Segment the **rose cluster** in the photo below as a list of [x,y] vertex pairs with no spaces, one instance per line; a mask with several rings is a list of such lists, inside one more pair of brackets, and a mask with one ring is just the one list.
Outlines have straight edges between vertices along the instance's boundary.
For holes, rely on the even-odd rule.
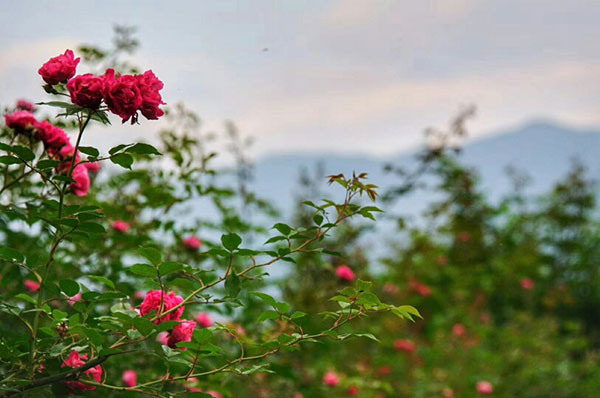
[[149,120],[156,120],[165,113],[158,107],[164,103],[159,92],[165,85],[149,70],[140,75],[117,75],[113,69],[107,69],[104,75],[98,76],[89,73],[75,76],[77,65],[80,59],[75,59],[72,50],[66,50],[64,54],[52,58],[41,67],[38,72],[46,83],[51,86],[61,83],[65,83],[73,104],[86,108],[98,109],[103,101],[111,112],[121,117],[124,123],[131,118],[133,124],[138,119],[138,111]]
[[152,290],[148,291],[140,307],[140,315],[144,316],[155,311],[157,319],[153,322],[157,325],[166,321],[176,321],[180,323],[173,328],[168,335],[164,336],[166,344],[171,348],[177,348],[177,343],[184,342],[192,340],[194,330],[197,325],[195,321],[181,319],[185,308],[182,304],[183,298],[179,296],[174,292],[166,293],[161,290]]
[[[73,350],[70,354],[68,359],[66,359],[62,365],[63,369],[66,365],[71,368],[78,368],[86,364],[84,360],[88,359],[87,354],[80,355],[79,351]],[[78,391],[95,390],[95,386],[83,383],[79,381],[65,381],[66,385],[72,394]],[[100,365],[88,369],[83,372],[87,376],[89,380],[94,381],[98,383],[102,383],[102,375],[103,371]]]
[[80,160],[79,153],[75,154],[75,149],[65,131],[47,121],[38,121],[32,112],[22,110],[18,110],[12,113],[4,115],[6,125],[10,128],[14,129],[16,134],[21,134],[29,136],[32,139],[41,141],[49,158],[59,162],[55,169],[59,173],[66,174],[69,172],[73,156],[75,156],[76,167],[74,168],[71,176],[74,181],[70,185],[71,192],[80,197],[86,196],[90,187],[90,172],[95,173],[99,172],[99,164],[95,163],[87,163],[77,164]]

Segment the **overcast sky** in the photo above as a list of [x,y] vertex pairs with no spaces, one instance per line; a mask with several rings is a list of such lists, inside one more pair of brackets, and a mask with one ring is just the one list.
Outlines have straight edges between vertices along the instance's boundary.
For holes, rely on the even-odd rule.
[[[152,69],[164,82],[163,98],[169,103],[183,101],[199,113],[209,128],[217,129],[226,118],[236,122],[243,134],[256,136],[255,155],[274,152],[327,151],[389,155],[420,143],[425,126],[444,126],[462,105],[475,104],[479,112],[470,129],[475,137],[537,119],[552,119],[576,126],[600,126],[600,0],[409,0],[227,1],[11,1],[5,0],[0,15],[0,104],[6,105],[21,97],[39,101],[46,99],[37,70],[47,59],[81,43],[109,45],[113,24],[136,25],[142,46],[133,61],[145,69]],[[122,140],[123,134],[145,135],[156,129],[156,124],[145,120],[135,128],[94,129],[84,140],[89,145]]]

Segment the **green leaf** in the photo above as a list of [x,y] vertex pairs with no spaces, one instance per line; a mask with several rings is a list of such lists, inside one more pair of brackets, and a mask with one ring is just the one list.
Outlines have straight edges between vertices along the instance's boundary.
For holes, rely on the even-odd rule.
[[0,258],[2,258],[6,260],[20,262],[18,263],[23,263],[25,260],[25,256],[18,251],[14,249],[6,247],[1,247],[0,250]]
[[5,156],[0,156],[0,163],[8,165],[15,164],[19,164],[23,162],[18,158],[13,156],[9,156],[7,155]]
[[115,286],[114,282],[105,277],[101,276],[92,275],[88,275],[87,277],[94,280],[98,281],[108,286],[113,289],[115,288]]
[[131,167],[134,161],[134,159],[131,155],[123,153],[121,153],[111,156],[110,161],[124,168],[131,169]]
[[408,305],[403,305],[396,308],[399,309],[397,310],[404,312],[414,315],[422,319],[424,319],[423,318],[420,313],[415,307]]
[[82,222],[78,227],[79,229],[87,232],[96,233],[104,233],[106,232],[105,228],[101,225],[97,223],[91,222]]
[[260,314],[260,315],[257,320],[257,322],[262,322],[266,320],[275,319],[279,318],[279,313],[273,310],[267,310]]
[[324,218],[323,217],[321,214],[315,214],[313,217],[313,222],[314,220],[315,224],[320,225],[323,221]]
[[289,317],[292,319],[296,319],[301,318],[307,315],[306,313],[299,311],[295,312]]
[[149,247],[142,247],[138,249],[138,254],[142,256],[152,263],[152,264],[157,265],[161,263],[162,261],[162,254],[156,249]]
[[225,284],[225,289],[229,297],[233,298],[237,297],[241,289],[241,281],[239,277],[234,273],[236,272],[232,272],[230,276],[226,279]]
[[78,111],[83,109],[71,103],[59,101],[51,101],[47,102],[40,102],[36,104],[41,105],[46,105],[54,107],[62,108],[67,110]]
[[99,150],[93,147],[87,146],[79,146],[78,148],[80,152],[93,157],[99,157],[100,153]]
[[29,296],[23,293],[22,293],[15,295],[15,298],[19,298],[24,300],[32,304],[37,305],[37,304],[36,300]]
[[47,169],[53,168],[60,164],[60,162],[52,160],[40,160],[36,165],[37,168],[42,170]]
[[132,322],[138,331],[144,336],[148,336],[154,329],[155,325],[147,319],[145,318],[139,317],[135,317]]
[[275,307],[279,312],[284,314],[290,311],[290,306],[288,303],[282,302],[278,302]]
[[370,290],[372,286],[372,282],[368,281],[363,281],[359,279],[356,283],[356,289],[358,289],[360,291],[368,291]]
[[278,223],[273,226],[273,229],[277,229],[281,234],[286,236],[290,234],[292,231],[291,227],[290,227],[287,225],[282,223]]
[[193,334],[193,338],[197,343],[202,344],[211,340],[212,338],[212,334],[210,330],[206,329],[196,329]]
[[161,155],[161,154],[154,146],[144,143],[137,143],[134,145],[126,149],[126,152],[145,155]]
[[13,152],[23,159],[29,162],[35,159],[35,154],[29,149],[23,146],[17,145],[16,145],[12,147],[12,152]]
[[55,320],[62,320],[67,318],[68,317],[68,313],[62,311],[57,309],[54,309],[52,313]]
[[100,333],[94,329],[81,327],[81,328],[85,334],[93,344],[97,346],[101,345],[104,339],[101,333]]
[[265,302],[270,305],[274,307],[275,307],[277,302],[276,301],[273,297],[267,294],[260,292],[251,292],[250,294],[254,295],[254,296],[258,297]]
[[155,268],[154,267],[147,264],[135,264],[129,268],[129,271],[134,274],[142,276],[157,276],[157,272]]
[[72,280],[66,279],[64,279],[59,282],[59,285],[61,289],[67,296],[71,297],[76,295],[80,291],[80,287],[78,283]]
[[224,247],[230,251],[237,249],[242,242],[242,241],[241,237],[234,233],[228,233],[230,234],[225,234],[221,236],[221,241]]
[[167,274],[181,270],[184,266],[184,264],[178,262],[174,262],[168,261],[170,262],[165,262],[161,263],[159,267],[159,271],[161,275],[167,275]]
[[131,146],[131,144],[120,144],[110,149],[109,152],[110,155],[113,155],[118,152],[129,146]]

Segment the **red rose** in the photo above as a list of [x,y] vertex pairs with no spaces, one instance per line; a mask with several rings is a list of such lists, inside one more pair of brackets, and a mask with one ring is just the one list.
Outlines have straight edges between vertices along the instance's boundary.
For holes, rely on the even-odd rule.
[[[163,312],[167,311],[183,302],[183,297],[177,296],[175,292],[171,292],[167,294],[159,290],[154,290],[152,291],[148,291],[145,298],[140,307],[140,312],[143,317],[153,311],[158,312],[162,304]],[[179,321],[184,311],[184,306],[181,306],[176,310],[155,320],[154,323],[158,324],[164,321]]]
[[[196,327],[196,322],[187,320],[183,320],[180,324],[174,327],[172,331],[168,340],[168,346],[171,348],[178,348],[176,343],[184,342],[188,342],[192,340],[194,330]],[[187,349],[183,347],[178,349],[185,351]]]
[[51,157],[56,156],[64,146],[70,145],[70,141],[68,137],[65,132],[61,129],[53,125],[47,121],[43,121],[35,125],[38,132],[37,135],[39,139],[43,141],[46,149]]
[[165,113],[158,106],[162,104],[166,104],[162,101],[162,98],[159,92],[165,85],[154,75],[154,73],[150,70],[141,75],[137,75],[138,83],[138,87],[142,96],[142,103],[140,109],[142,114],[149,120],[156,120]]
[[142,96],[138,87],[138,80],[135,76],[127,75],[123,75],[116,78],[114,69],[107,69],[104,79],[104,87],[103,91],[105,102],[111,112],[121,117],[123,122],[126,122],[129,118],[134,117],[133,121],[137,120],[135,116],[143,101]]
[[4,116],[6,125],[10,128],[15,129],[17,133],[21,133],[28,129],[32,128],[38,123],[33,114],[28,111],[22,110],[18,110],[11,114],[5,114]]
[[70,50],[66,50],[64,54],[50,59],[37,71],[42,77],[44,81],[51,85],[55,85],[66,81],[75,75],[77,65],[81,59],[74,59],[74,53]]
[[27,111],[32,112],[35,110],[35,105],[29,101],[22,99],[21,99],[17,101],[16,106],[19,109]]
[[[82,359],[87,360],[87,354],[81,355],[77,351],[73,350],[70,354],[68,359],[64,361],[61,367],[67,366],[73,368],[77,368],[86,364]],[[66,381],[65,383],[71,392],[88,390],[96,390],[96,387],[91,385],[86,384],[76,381]],[[89,380],[97,381],[95,382],[102,383],[102,369],[100,365],[95,366],[83,372],[88,376]]]
[[67,88],[71,96],[71,100],[74,104],[82,107],[94,109],[98,108],[103,98],[103,90],[104,78],[96,76],[92,74],[85,74],[83,75],[78,75],[67,83]]
[[86,196],[89,190],[90,186],[90,180],[88,170],[88,168],[83,165],[79,165],[74,168],[71,176],[76,182],[70,184],[70,189],[76,196],[81,197]]

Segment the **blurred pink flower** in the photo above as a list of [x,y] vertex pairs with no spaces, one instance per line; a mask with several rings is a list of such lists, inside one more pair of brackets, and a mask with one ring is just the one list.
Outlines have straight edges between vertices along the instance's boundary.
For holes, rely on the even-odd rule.
[[452,334],[456,337],[462,337],[466,335],[466,330],[465,326],[460,323],[456,323],[452,328]]
[[532,290],[535,286],[535,282],[530,278],[522,278],[520,282],[522,288],[526,290]]
[[323,378],[323,381],[327,386],[334,387],[338,385],[340,381],[338,375],[333,371],[330,371],[326,372]]
[[130,228],[130,224],[122,220],[118,220],[113,223],[113,229],[118,232],[122,233],[126,233]]
[[489,395],[493,393],[493,386],[490,382],[486,381],[479,381],[477,384],[476,388],[478,393],[484,395]]
[[416,348],[416,346],[414,342],[410,340],[406,339],[399,339],[394,342],[394,348],[399,351],[408,352],[406,353],[411,353],[415,352]]
[[25,280],[24,283],[25,287],[31,292],[35,292],[39,290],[40,286],[40,283],[30,280]]
[[353,281],[356,277],[354,272],[353,272],[351,268],[346,265],[341,265],[336,268],[336,274],[339,279],[349,281]]
[[187,248],[194,251],[197,250],[202,246],[203,242],[196,236],[191,236],[183,240],[183,245]]
[[199,325],[205,328],[207,328],[213,325],[212,318],[211,320],[210,314],[202,312],[197,314],[196,319]]
[[124,382],[127,387],[133,387],[137,385],[137,373],[133,370],[125,370],[122,375],[123,382]]

